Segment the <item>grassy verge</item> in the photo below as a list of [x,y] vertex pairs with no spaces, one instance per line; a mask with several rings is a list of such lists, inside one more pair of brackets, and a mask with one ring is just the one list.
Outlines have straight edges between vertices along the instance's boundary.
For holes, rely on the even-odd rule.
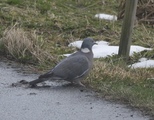
[[106,60],[102,59],[98,59],[100,60],[95,60],[95,65],[93,71],[89,77],[85,81],[87,85],[97,91],[107,99],[109,100],[113,100],[128,104],[141,110],[145,112],[143,113],[154,115],[154,81],[153,76],[154,70],[152,69],[130,69],[124,64],[122,60],[120,60],[116,64],[110,61],[106,62]]
[[[115,0],[106,0],[102,1],[98,0],[92,1],[94,0],[75,0],[77,1],[69,0],[52,0],[54,1],[46,0],[1,0],[0,3],[0,53],[5,56],[23,63],[28,63],[36,65],[40,70],[46,70],[54,65],[62,58],[58,55],[71,52],[75,50],[72,48],[68,48],[67,46],[70,42],[87,37],[92,37],[97,40],[105,40],[109,42],[114,45],[118,45],[120,37],[122,21],[118,21],[112,22],[103,20],[99,20],[93,17],[98,13],[118,14],[118,9],[119,3]],[[125,63],[118,58],[114,56],[103,59],[99,59],[95,60],[95,66],[92,73],[84,82],[92,88],[99,91],[103,95],[107,98],[115,99],[120,101],[124,101],[135,107],[142,108],[152,115],[154,115],[154,82],[153,77],[154,69],[130,69],[127,67],[127,63]],[[141,45],[145,47],[149,47],[154,48],[154,31],[152,26],[139,23],[135,25],[134,30],[132,44]],[[133,63],[143,56],[153,59],[153,52],[147,52],[145,51],[134,55],[135,56],[131,57],[129,63]]]

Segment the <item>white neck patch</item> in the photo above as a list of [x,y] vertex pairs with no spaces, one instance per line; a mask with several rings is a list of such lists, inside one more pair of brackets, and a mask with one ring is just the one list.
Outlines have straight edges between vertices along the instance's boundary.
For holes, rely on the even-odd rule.
[[84,53],[89,53],[91,51],[87,48],[83,48],[80,50]]

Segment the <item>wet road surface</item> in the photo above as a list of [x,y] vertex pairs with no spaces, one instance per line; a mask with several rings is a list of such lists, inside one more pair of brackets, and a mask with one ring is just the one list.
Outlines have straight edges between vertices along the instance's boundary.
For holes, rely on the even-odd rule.
[[14,83],[23,79],[29,81],[37,78],[39,76],[35,74],[24,74],[17,68],[13,68],[6,63],[0,60],[0,119],[3,120],[149,120],[149,118],[141,115],[141,113],[130,109],[125,106],[105,101],[100,98],[93,92],[89,90],[77,86],[67,85],[62,85],[59,83],[50,83],[53,87],[39,88],[34,88],[14,87],[10,87],[11,83]]

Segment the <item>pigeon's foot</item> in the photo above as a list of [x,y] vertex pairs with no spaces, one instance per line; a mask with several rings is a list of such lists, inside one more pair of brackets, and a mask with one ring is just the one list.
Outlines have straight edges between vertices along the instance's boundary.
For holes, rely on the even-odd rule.
[[83,87],[85,87],[85,85],[84,85],[78,80],[74,82],[74,83],[79,85]]
[[28,84],[29,82],[25,80],[21,80],[20,82],[19,80],[19,83],[24,84]]
[[85,85],[83,85],[80,81],[78,84],[83,87],[85,87]]
[[34,88],[38,86],[35,84],[31,85],[33,84],[29,84],[28,87],[30,88]]

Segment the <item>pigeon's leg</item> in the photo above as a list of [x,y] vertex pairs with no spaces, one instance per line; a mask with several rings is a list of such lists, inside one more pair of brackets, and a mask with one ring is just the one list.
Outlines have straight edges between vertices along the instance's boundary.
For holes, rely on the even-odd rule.
[[39,78],[30,82],[29,83],[30,87],[36,87],[36,84],[46,81],[46,79],[41,79]]
[[84,85],[79,81],[81,80],[78,80],[74,82],[77,83],[79,85],[83,87],[85,87],[85,85]]

